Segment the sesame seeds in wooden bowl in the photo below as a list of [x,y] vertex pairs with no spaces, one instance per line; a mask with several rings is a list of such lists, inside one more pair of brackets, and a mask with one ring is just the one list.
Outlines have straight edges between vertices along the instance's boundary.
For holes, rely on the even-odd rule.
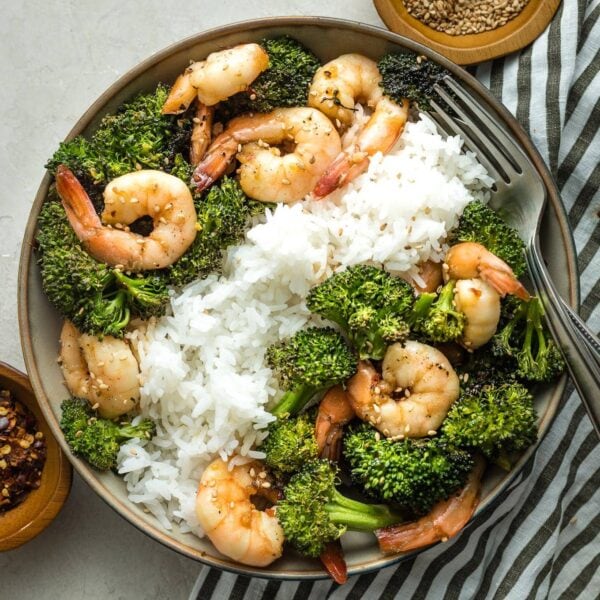
[[0,513],[0,551],[10,550],[24,544],[45,529],[56,516],[62,507],[70,491],[72,470],[70,465],[53,436],[38,405],[28,379],[24,374],[0,361],[0,389],[6,390],[35,417],[37,435],[45,440],[46,458],[37,489],[33,489],[14,507]]
[[[465,9],[464,13],[469,15],[464,20],[448,19],[444,15],[448,0],[419,0],[418,4],[411,0],[373,0],[377,10],[384,23],[394,32],[403,35],[423,44],[461,65],[468,65],[486,61],[514,52],[528,45],[542,33],[552,18],[560,4],[560,0],[530,0],[522,7],[523,0],[507,0],[497,6],[498,0],[483,0],[479,3],[481,10],[477,15]],[[429,12],[422,10],[431,4]],[[456,13],[461,14],[459,6]]]

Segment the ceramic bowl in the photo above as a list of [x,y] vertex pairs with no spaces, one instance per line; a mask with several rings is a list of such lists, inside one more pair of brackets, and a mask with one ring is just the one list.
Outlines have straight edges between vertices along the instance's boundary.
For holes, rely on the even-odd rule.
[[[559,291],[575,306],[578,297],[577,276],[573,243],[558,193],[545,166],[530,141],[512,116],[472,77],[452,63],[421,45],[379,28],[335,19],[311,17],[291,17],[248,21],[214,29],[183,40],[142,62],[110,87],[78,121],[68,137],[91,133],[101,117],[139,92],[153,90],[158,82],[172,82],[193,59],[201,59],[209,53],[232,45],[287,34],[299,40],[325,61],[344,53],[358,52],[376,59],[388,51],[406,49],[427,55],[450,70],[458,81],[488,105],[502,125],[519,140],[548,187],[549,203],[542,231],[545,256]],[[181,533],[177,529],[167,530],[150,514],[128,500],[123,480],[112,473],[100,473],[70,454],[59,429],[60,403],[67,393],[56,360],[61,320],[44,295],[33,249],[37,217],[51,181],[47,175],[43,180],[33,204],[25,235],[20,265],[19,294],[19,312],[22,346],[32,385],[49,424],[78,473],[106,502],[138,528],[169,547],[201,562],[235,572],[266,577],[313,579],[326,576],[318,561],[301,558],[291,551],[265,569],[243,566],[219,554],[207,539],[200,539],[189,533]],[[373,536],[362,534],[348,534],[343,541],[350,574],[362,573],[389,565],[402,559],[402,555],[384,556],[379,552]],[[534,451],[532,446],[509,475],[489,470],[484,481],[478,514],[489,508]],[[535,396],[540,419],[540,438],[546,432],[556,411],[565,384],[563,379]]]
[[21,503],[14,508],[0,514],[0,551],[13,549],[29,541],[43,531],[59,513],[70,491],[72,474],[71,466],[56,440],[51,429],[45,419],[26,375],[4,363],[0,362],[0,389],[8,389],[13,396],[32,412],[36,418],[39,429],[43,432],[47,445],[47,458],[43,469],[39,488],[31,491]]

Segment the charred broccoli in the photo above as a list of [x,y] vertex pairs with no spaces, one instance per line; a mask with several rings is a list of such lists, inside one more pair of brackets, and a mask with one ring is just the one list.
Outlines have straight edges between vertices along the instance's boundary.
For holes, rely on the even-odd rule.
[[350,466],[353,481],[371,496],[380,501],[401,505],[408,508],[416,514],[426,514],[439,501],[447,498],[464,483],[473,465],[473,460],[469,452],[457,448],[442,438],[434,438],[406,439],[398,441],[383,437],[373,428],[364,423],[348,432],[344,440],[344,455]]
[[91,465],[100,470],[116,469],[117,455],[121,445],[126,441],[134,438],[149,439],[155,434],[155,426],[153,422],[147,419],[142,421],[137,425],[132,425],[124,422],[120,424],[110,420],[97,417],[96,413],[85,399],[77,398],[71,398],[66,400],[61,404],[62,414],[60,426],[70,447],[75,454],[82,457]]
[[392,343],[405,340],[410,332],[409,319],[414,300],[412,287],[405,281],[373,266],[357,265],[335,274],[325,281],[311,290],[307,299],[307,305],[310,311],[336,323],[345,331],[358,352],[361,359],[369,358],[382,359],[387,346]]
[[43,206],[38,220],[39,228],[37,239],[43,288],[50,301],[63,316],[68,318],[82,331],[95,335],[106,335],[121,336],[132,314],[143,317],[163,314],[168,297],[166,284],[158,274],[134,278],[125,276],[117,270],[95,260],[84,250],[69,223],[62,204],[54,198],[50,198]]
[[284,531],[285,539],[304,555],[318,557],[328,542],[338,539],[348,530],[372,531],[401,521],[401,517],[391,511],[387,506],[366,504],[345,497],[335,488],[338,483],[337,469],[326,460],[316,460],[306,464],[302,471],[294,475],[284,490],[284,499],[277,503],[277,517]]
[[537,435],[536,417],[532,396],[522,384],[515,382],[496,385],[488,385],[477,394],[463,395],[459,401],[452,406],[442,426],[443,435],[452,443],[459,446],[480,450],[486,457],[506,470],[510,470],[511,466],[510,454],[523,450],[535,442]]
[[450,242],[454,244],[461,242],[475,242],[482,245],[509,265],[518,278],[526,272],[525,253],[525,244],[520,238],[518,232],[507,224],[498,213],[479,201],[473,201],[466,206],[460,218],[457,228],[450,233]]
[[235,179],[224,177],[217,184],[213,185],[204,197],[196,200],[196,208],[198,216],[197,226],[198,232],[194,241],[181,258],[168,269],[167,278],[172,285],[180,286],[200,277],[204,277],[214,271],[220,270],[222,264],[223,252],[228,246],[236,243],[243,237],[248,219],[257,209],[256,204],[249,200]]
[[320,64],[319,60],[299,42],[289,37],[285,36],[279,38],[263,40],[261,44],[269,56],[269,67],[257,77],[248,90],[237,94],[224,103],[219,109],[228,116],[233,116],[246,112],[269,112],[280,107],[289,107],[306,106],[308,102],[308,89],[314,75]]
[[558,376],[564,371],[565,365],[564,360],[560,351],[552,339],[543,322],[544,309],[539,298],[534,297],[527,301],[518,300],[512,318],[492,337],[492,352],[500,358],[509,357],[516,363],[518,376],[524,380],[536,382],[545,382],[550,381]]
[[279,474],[289,474],[299,471],[304,464],[318,457],[318,450],[315,435],[315,425],[313,415],[305,412],[296,417],[280,418],[269,425],[269,434],[259,449],[266,453],[265,464]]
[[423,56],[418,56],[412,53],[392,53],[382,57],[377,65],[382,76],[381,86],[385,94],[400,104],[404,99],[408,99],[412,105],[416,105],[420,111],[426,111],[431,109],[430,100],[435,94],[433,86],[449,73],[441,66]]
[[121,106],[116,113],[105,116],[89,140],[80,136],[62,143],[45,166],[53,175],[59,165],[63,164],[70,168],[97,205],[101,202],[101,196],[104,186],[112,179],[141,168],[165,170],[179,176],[187,183],[191,175],[191,167],[186,161],[191,133],[191,119],[161,114],[161,110],[170,90],[165,86],[159,85],[154,93],[142,94]]
[[311,328],[300,331],[290,338],[267,348],[267,360],[270,367],[277,372],[282,385],[287,391],[271,412],[276,416],[293,415],[300,411],[316,393],[348,379],[356,372],[357,361],[355,356],[339,333],[330,328]]

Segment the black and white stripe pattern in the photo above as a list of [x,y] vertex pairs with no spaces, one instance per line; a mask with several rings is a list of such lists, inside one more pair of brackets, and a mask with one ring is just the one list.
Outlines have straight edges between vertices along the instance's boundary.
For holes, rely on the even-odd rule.
[[[399,565],[351,579],[341,587],[329,581],[309,582],[266,582],[203,568],[191,598],[246,600],[310,600],[322,598],[357,600],[361,598],[434,599],[509,598],[597,598],[600,592],[600,447],[581,402],[570,385],[555,421],[538,450],[492,511],[450,542],[436,546]],[[600,0],[564,0],[551,24],[533,45],[516,54],[478,67],[472,72],[505,104],[529,133],[558,183],[574,234],[581,277],[582,316],[596,332],[600,326]]]

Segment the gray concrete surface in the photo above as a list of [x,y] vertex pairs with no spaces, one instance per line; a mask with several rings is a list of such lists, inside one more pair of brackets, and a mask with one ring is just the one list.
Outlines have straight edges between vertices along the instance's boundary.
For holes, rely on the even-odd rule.
[[[140,60],[179,39],[208,28],[250,18],[279,15],[315,15],[332,16],[382,25],[370,0],[227,0],[221,3],[196,0],[22,0],[18,2],[0,1],[0,280],[0,360],[23,369],[18,329],[16,284],[21,238],[34,195],[44,172],[44,163],[78,118],[103,90]],[[0,597],[4,599],[162,599],[188,598],[200,565],[165,548],[143,535],[104,504],[77,476],[71,494],[61,514],[45,532],[24,547],[0,555]]]

